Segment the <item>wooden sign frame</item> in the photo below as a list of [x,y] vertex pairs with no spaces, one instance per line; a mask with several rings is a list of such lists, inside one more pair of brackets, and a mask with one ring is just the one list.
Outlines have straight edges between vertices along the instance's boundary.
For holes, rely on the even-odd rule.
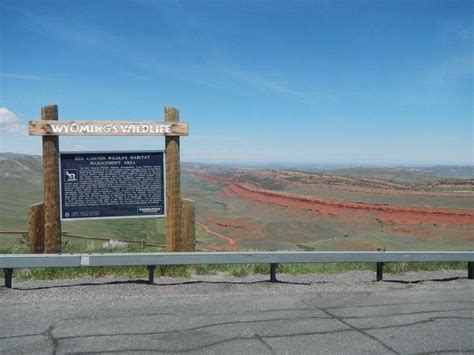
[[[165,107],[165,121],[117,121],[95,120],[80,120],[58,121],[58,105],[50,105],[42,108],[40,121],[29,121],[29,135],[36,136],[42,136],[43,144],[43,172],[44,190],[43,194],[44,202],[30,209],[30,225],[29,230],[30,250],[37,252],[54,253],[60,253],[61,247],[60,180],[59,157],[59,136],[165,136],[165,200],[167,225],[166,240],[167,251],[195,251],[195,209],[192,201],[183,199],[181,195],[180,158],[180,136],[188,136],[188,123],[179,121],[179,111],[172,107]],[[45,245],[32,245],[32,243],[42,243]]]

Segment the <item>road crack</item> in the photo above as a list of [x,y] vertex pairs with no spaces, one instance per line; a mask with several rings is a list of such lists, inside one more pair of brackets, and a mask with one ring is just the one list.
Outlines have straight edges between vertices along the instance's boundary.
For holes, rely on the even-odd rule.
[[315,309],[320,311],[350,328],[351,329],[369,338],[383,346],[385,349],[395,354],[400,354],[397,351],[376,337],[370,334],[365,330],[357,327],[345,321],[341,318],[332,313],[327,310],[307,303],[303,301],[306,305],[311,306]]
[[271,353],[272,354],[276,355],[277,354],[273,348],[262,338],[259,334],[255,333],[255,338],[265,346]]
[[56,324],[52,324],[43,334],[44,335],[49,339],[52,345],[52,355],[56,355],[58,346],[58,340],[53,334],[53,332],[56,326]]

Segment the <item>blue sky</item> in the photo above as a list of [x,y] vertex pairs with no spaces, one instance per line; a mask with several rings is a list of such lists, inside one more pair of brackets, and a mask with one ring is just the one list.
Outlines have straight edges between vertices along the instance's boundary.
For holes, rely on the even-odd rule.
[[[473,163],[473,90],[474,56],[473,1],[155,1],[141,0],[119,1],[43,1],[3,0],[0,4],[1,31],[0,104],[1,151],[41,154],[41,139],[25,135],[27,120],[38,119],[41,106],[58,103],[61,119],[162,119],[164,105],[180,108],[181,119],[190,123],[190,136],[182,138],[182,160],[207,162],[386,163]],[[61,150],[163,149],[164,138],[60,137]]]

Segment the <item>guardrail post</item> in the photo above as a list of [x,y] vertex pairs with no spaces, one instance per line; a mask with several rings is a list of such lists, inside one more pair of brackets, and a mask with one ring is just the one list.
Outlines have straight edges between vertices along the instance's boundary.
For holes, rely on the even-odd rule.
[[271,263],[270,266],[270,281],[271,283],[275,283],[279,281],[276,278],[276,273],[278,265],[277,263]]
[[468,262],[468,279],[474,279],[474,262]]
[[148,272],[148,283],[150,284],[154,284],[154,274],[156,267],[155,265],[149,265],[147,266]]
[[382,281],[383,279],[383,271],[384,263],[382,262],[377,262],[376,265],[376,274],[377,272],[376,280],[378,281]]
[[8,288],[12,289],[12,281],[13,269],[11,268],[5,268],[4,271],[5,283],[5,287]]

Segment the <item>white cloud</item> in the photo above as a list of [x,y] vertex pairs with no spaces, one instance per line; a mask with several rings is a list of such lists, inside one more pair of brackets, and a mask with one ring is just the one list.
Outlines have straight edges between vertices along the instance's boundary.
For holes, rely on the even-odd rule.
[[334,117],[329,117],[327,120],[328,123],[333,124],[340,125],[348,123],[350,121],[349,119],[345,117],[336,116]]
[[471,41],[471,44],[474,39],[474,34],[472,30],[472,23],[468,22],[460,21],[457,20],[453,21],[448,21],[441,25],[440,32],[440,38],[446,42],[452,43],[454,41]]
[[0,130],[4,133],[21,134],[25,132],[26,128],[20,121],[18,117],[11,111],[4,107],[0,107]]
[[442,63],[428,73],[428,81],[439,83],[443,83],[447,80],[452,79],[458,79],[459,77],[470,76],[474,75],[474,56],[471,54],[467,55],[455,57],[448,61]]
[[13,73],[1,72],[0,75],[0,77],[7,79],[11,79],[28,80],[37,80],[41,81],[46,80],[55,80],[55,79],[47,77],[32,75],[21,74]]
[[229,75],[235,79],[242,81],[260,90],[265,91],[270,91],[282,94],[298,97],[306,97],[308,94],[304,92],[294,90],[289,88],[281,83],[263,77],[259,75],[249,73],[239,70],[234,70],[224,69],[224,72]]

